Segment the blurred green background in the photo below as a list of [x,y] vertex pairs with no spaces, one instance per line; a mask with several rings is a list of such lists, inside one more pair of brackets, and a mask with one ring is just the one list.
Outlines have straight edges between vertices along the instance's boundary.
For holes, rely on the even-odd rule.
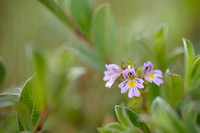
[[[140,43],[137,43],[137,36],[144,36],[148,38],[159,24],[164,23],[168,24],[168,33],[166,51],[169,52],[178,46],[182,47],[182,37],[189,39],[193,42],[196,54],[200,53],[200,0],[153,0],[149,1],[145,0],[91,0],[93,8],[93,10],[101,4],[106,2],[109,3],[117,25],[117,32],[116,55],[118,55],[114,63],[118,63],[122,60],[129,58],[133,61],[136,60],[142,65],[140,59],[144,59],[139,48]],[[32,75],[30,68],[29,62],[26,55],[26,48],[27,44],[33,43],[45,51],[53,51],[60,46],[67,42],[77,42],[79,39],[74,34],[74,33],[52,14],[49,10],[36,0],[0,0],[0,55],[4,60],[6,65],[7,71],[6,79],[3,85],[3,89],[11,88],[22,85],[26,79]],[[60,107],[56,110],[61,113],[53,115],[48,120],[47,128],[52,130],[53,133],[57,131],[62,132],[97,132],[96,128],[104,124],[114,121],[115,117],[113,108],[115,104],[120,104],[127,96],[120,94],[119,88],[115,85],[110,89],[104,88],[103,74],[96,71],[76,59],[77,66],[82,66],[83,64],[86,68],[86,73],[77,80],[74,86],[70,89],[68,94]],[[179,60],[175,65],[183,66],[183,61]],[[57,125],[57,129],[53,126],[48,126],[49,125]],[[70,3],[66,0],[66,6]]]

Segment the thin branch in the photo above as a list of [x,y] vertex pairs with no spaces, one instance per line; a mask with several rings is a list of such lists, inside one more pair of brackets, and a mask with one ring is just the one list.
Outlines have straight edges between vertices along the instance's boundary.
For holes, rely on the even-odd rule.
[[46,117],[50,111],[51,109],[50,105],[46,110],[41,111],[40,116],[33,131],[33,133],[36,133],[42,129],[42,126],[43,122],[46,118]]
[[147,111],[146,98],[145,96],[144,96],[143,95],[142,108],[144,112],[148,112]]
[[80,38],[88,43],[91,48],[94,48],[94,44],[93,43],[88,37],[84,35],[78,26],[77,23],[76,23],[71,15],[67,15],[67,16],[69,20],[73,25],[73,29],[75,34],[76,35]]

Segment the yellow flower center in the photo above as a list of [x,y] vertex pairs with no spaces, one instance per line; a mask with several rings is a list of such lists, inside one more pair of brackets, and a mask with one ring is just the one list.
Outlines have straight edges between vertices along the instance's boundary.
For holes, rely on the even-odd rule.
[[149,76],[149,78],[154,79],[155,77],[155,75],[153,74]]
[[136,84],[136,81],[132,81],[128,83],[128,86],[132,87],[133,89]]

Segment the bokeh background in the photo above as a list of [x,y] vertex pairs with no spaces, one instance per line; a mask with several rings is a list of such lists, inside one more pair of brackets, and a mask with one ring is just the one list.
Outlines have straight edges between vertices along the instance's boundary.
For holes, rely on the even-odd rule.
[[[145,0],[91,0],[93,9],[106,2],[109,3],[117,26],[117,40],[115,49],[117,53],[116,62],[112,63],[120,63],[121,60],[131,59],[132,61],[136,60],[140,63],[146,60],[141,53],[141,44],[136,41],[138,36],[150,37],[152,33],[159,24],[164,23],[168,26],[168,31],[166,51],[169,52],[178,46],[182,47],[182,37],[189,39],[194,45],[196,54],[200,53],[200,0],[153,0],[149,1]],[[7,70],[6,79],[3,85],[4,89],[12,88],[17,86],[21,86],[27,78],[31,76],[30,65],[27,58],[26,49],[27,45],[32,43],[45,51],[53,51],[58,47],[64,44],[67,45],[67,42],[75,42],[79,40],[75,34],[67,27],[53,14],[37,0],[0,0],[0,56],[4,59]],[[98,72],[86,64],[75,58],[76,66],[84,66],[86,69],[86,73],[76,80],[73,86],[69,90],[68,94],[63,101],[57,110],[60,112],[52,115],[48,120],[47,129],[49,129],[53,132],[81,132],[85,133],[92,132],[90,133],[97,132],[96,128],[113,121],[115,122],[114,105],[124,102],[127,97],[126,95],[121,95],[118,87],[115,85],[110,89],[104,88],[103,73]],[[9,123],[13,123],[13,131],[18,128],[15,124],[13,116],[0,114],[3,121],[7,117],[13,118]],[[176,71],[176,66],[183,66],[183,61],[180,55],[180,57],[172,67],[172,71]],[[66,6],[70,3],[66,0]],[[177,72],[181,74],[182,70]]]

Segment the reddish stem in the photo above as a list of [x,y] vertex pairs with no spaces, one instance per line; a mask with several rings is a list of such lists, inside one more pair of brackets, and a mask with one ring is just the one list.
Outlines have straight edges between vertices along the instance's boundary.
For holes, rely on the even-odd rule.
[[49,107],[45,110],[41,111],[40,116],[38,120],[34,129],[33,133],[38,133],[36,132],[41,131],[42,127],[42,124],[46,117],[49,112],[50,112],[51,108],[52,107]]

